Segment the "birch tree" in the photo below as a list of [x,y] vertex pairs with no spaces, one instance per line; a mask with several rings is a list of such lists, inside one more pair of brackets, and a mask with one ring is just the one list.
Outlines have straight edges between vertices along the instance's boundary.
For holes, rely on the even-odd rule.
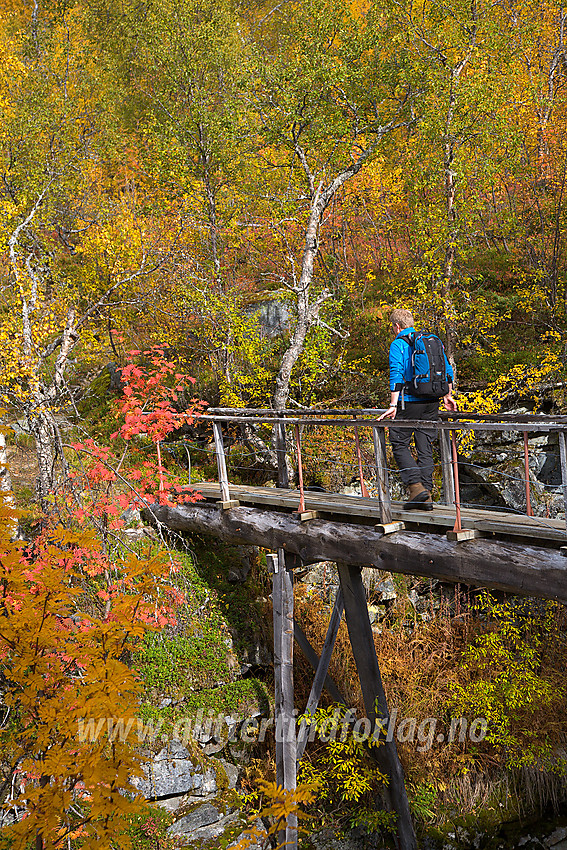
[[117,310],[124,299],[132,302],[130,285],[144,276],[151,263],[143,232],[127,193],[113,193],[112,181],[105,182],[104,169],[116,175],[120,168],[108,123],[112,108],[111,87],[101,74],[101,65],[87,36],[85,10],[75,6],[44,13],[37,5],[5,47],[9,54],[1,73],[2,128],[0,134],[1,168],[2,238],[5,260],[1,290],[0,342],[5,353],[1,368],[0,383],[5,401],[23,412],[29,431],[35,437],[39,470],[37,494],[44,507],[59,473],[67,473],[56,412],[65,397],[72,352],[79,347],[86,360],[102,347],[109,304]]
[[[259,167],[263,171],[266,209],[285,249],[285,267],[276,277],[292,299],[295,314],[288,343],[282,355],[275,382],[273,408],[284,409],[288,404],[292,372],[303,350],[310,330],[320,322],[323,305],[332,297],[324,265],[319,263],[322,233],[326,224],[326,212],[347,182],[352,180],[409,120],[408,107],[411,92],[398,76],[396,59],[385,39],[384,17],[375,7],[362,13],[334,0],[299,0],[293,3],[278,5],[258,23],[249,22],[256,53],[257,83],[252,97],[260,123]],[[280,180],[275,187],[274,173]]]

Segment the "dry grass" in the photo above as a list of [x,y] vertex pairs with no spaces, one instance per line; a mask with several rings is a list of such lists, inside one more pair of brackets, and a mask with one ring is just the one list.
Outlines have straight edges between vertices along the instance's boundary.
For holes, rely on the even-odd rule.
[[[550,743],[555,765],[512,768],[506,765],[506,754],[486,741],[476,744],[468,740],[447,742],[453,691],[456,684],[466,688],[479,673],[464,662],[466,648],[484,633],[498,627],[485,616],[479,616],[463,595],[431,597],[427,621],[420,620],[407,596],[400,592],[387,622],[375,629],[375,644],[390,711],[397,709],[398,724],[403,718],[416,718],[416,728],[426,718],[437,718],[437,729],[445,735],[445,742],[434,740],[431,748],[423,750],[418,739],[397,744],[410,788],[433,787],[439,804],[439,819],[442,812],[472,813],[482,809],[493,809],[497,817],[505,807],[509,813],[519,815],[559,805],[566,797],[565,781],[561,766],[567,734],[567,697],[565,692],[567,613],[560,605],[552,611],[556,621],[540,652],[538,675],[551,683],[556,695],[552,706],[530,707],[523,716],[519,711],[513,729],[521,745],[523,733],[532,740]],[[350,704],[356,707],[361,717],[364,713],[357,674],[344,622],[340,629],[330,669],[331,674]],[[328,624],[329,608],[314,592],[308,595],[302,585],[297,585],[296,614],[311,643],[320,652]],[[536,634],[541,622],[536,615],[527,621],[526,641]],[[308,692],[310,681],[303,683],[303,690]],[[482,674],[490,678],[490,670]]]

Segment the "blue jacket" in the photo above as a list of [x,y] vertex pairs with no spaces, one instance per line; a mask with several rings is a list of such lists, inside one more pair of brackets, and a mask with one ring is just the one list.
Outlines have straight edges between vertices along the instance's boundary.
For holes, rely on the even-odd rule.
[[[402,390],[405,386],[407,381],[411,380],[412,376],[411,357],[412,349],[410,345],[401,338],[415,332],[415,328],[410,327],[402,330],[391,343],[389,351],[390,391]],[[417,397],[405,390],[404,395],[404,399],[409,402],[424,401],[424,397]],[[447,373],[448,382],[453,383],[454,378],[452,370],[446,356],[444,354]]]

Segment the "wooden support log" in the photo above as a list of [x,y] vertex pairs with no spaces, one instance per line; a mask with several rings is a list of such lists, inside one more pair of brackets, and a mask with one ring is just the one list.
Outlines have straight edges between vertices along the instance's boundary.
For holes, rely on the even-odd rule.
[[373,566],[383,570],[472,585],[490,587],[525,596],[533,596],[567,602],[567,561],[557,549],[482,538],[459,543],[447,540],[445,535],[405,531],[384,535],[369,527],[320,519],[301,524],[289,514],[240,506],[230,511],[219,511],[212,505],[188,504],[174,507],[154,505],[144,513],[146,517],[157,519],[172,530],[211,534],[229,543],[246,543],[272,549],[284,548],[287,552],[297,555],[306,563],[328,560],[363,566]]
[[[278,549],[278,568],[273,577],[274,666],[275,684],[275,712],[276,774],[277,784],[289,791],[296,791],[296,739],[294,701],[293,659],[294,621],[293,572],[286,568],[284,549]],[[290,850],[297,850],[297,816],[289,816],[285,829],[278,838]]]
[[[315,675],[304,714],[313,716],[317,708],[326,679],[334,645],[342,617],[344,606],[342,592],[339,588],[335,601],[320,658],[315,671]],[[298,732],[296,757],[299,764],[303,755],[311,726],[308,721],[303,721]],[[298,625],[294,623],[294,629],[298,629]]]
[[[316,672],[319,666],[320,658],[317,652],[312,646],[300,626],[295,621],[294,626],[294,637],[310,665]],[[328,693],[335,702],[346,707],[347,703],[345,698],[340,691],[332,678],[327,672],[324,682],[324,686]]]
[[382,722],[383,726],[379,738],[383,741],[376,752],[376,757],[389,778],[388,790],[392,805],[397,814],[397,828],[399,843],[399,850],[416,850],[417,845],[405,785],[403,771],[394,740],[387,740],[384,731],[389,725],[389,715],[375,648],[373,634],[369,618],[365,591],[361,576],[361,567],[338,563],[339,575],[344,598],[345,614],[351,644],[361,685],[366,714],[374,734],[377,720]]

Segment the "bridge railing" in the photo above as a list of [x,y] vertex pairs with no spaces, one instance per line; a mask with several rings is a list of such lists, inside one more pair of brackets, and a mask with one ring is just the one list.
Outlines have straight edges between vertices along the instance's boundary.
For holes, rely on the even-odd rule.
[[[298,481],[298,513],[305,513],[305,466],[302,441],[307,429],[342,429],[351,435],[351,444],[354,451],[354,462],[362,496],[376,499],[379,503],[382,523],[392,523],[392,505],[389,467],[387,457],[385,434],[393,421],[379,419],[382,409],[320,409],[316,408],[279,411],[263,409],[210,408],[199,417],[199,422],[211,422],[222,503],[229,507],[231,502],[229,476],[223,430],[227,432],[230,426],[263,427],[268,429],[268,441],[277,458],[279,487],[289,488],[288,459],[292,454]],[[483,415],[464,412],[441,412],[439,421],[433,424],[439,433],[439,448],[443,498],[444,504],[455,506],[455,531],[462,531],[458,438],[467,433],[480,434],[488,432],[507,433],[513,432],[523,436],[523,459],[526,514],[533,516],[529,460],[528,434],[558,434],[563,502],[567,520],[567,417],[536,415]],[[368,465],[368,448],[371,444],[374,485],[370,493],[364,470]],[[395,419],[395,428],[424,428],[424,421]],[[365,441],[361,436],[364,429]]]

